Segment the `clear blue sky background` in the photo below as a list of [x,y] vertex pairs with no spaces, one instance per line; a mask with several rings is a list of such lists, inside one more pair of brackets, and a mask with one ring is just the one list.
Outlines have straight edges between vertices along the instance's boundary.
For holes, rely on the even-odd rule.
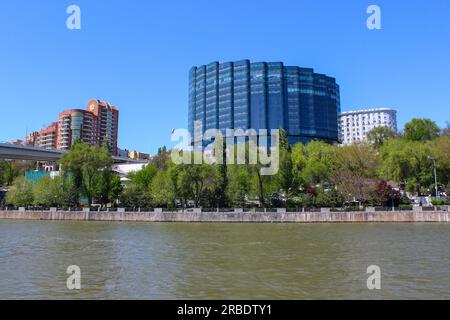
[[[254,61],[282,61],[286,64],[308,67],[335,77],[340,85],[343,110],[373,107],[392,107],[397,108],[400,126],[413,117],[430,117],[443,127],[450,117],[450,1],[446,0],[230,0],[137,1],[101,0],[4,1],[0,5],[0,141],[23,138],[25,134],[57,119],[58,113],[66,108],[83,108],[92,97],[106,100],[120,107],[120,122],[119,145],[123,148],[136,149],[153,153],[162,145],[174,146],[170,141],[171,128],[187,128],[188,71],[191,66],[205,64],[217,60],[221,62],[248,58]],[[382,10],[382,31],[371,31],[366,28],[366,10],[369,4],[378,4]],[[66,29],[66,8],[71,4],[80,5],[82,14],[82,29],[73,31]]]

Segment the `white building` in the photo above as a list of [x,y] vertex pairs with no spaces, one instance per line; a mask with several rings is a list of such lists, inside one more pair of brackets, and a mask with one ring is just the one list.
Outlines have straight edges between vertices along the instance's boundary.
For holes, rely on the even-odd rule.
[[129,173],[134,172],[136,172],[141,170],[148,164],[146,163],[140,163],[136,164],[115,164],[112,166],[112,170],[119,175],[120,178],[122,182],[130,180],[127,177]]
[[357,142],[367,141],[367,133],[371,131],[373,128],[385,126],[397,132],[397,111],[389,108],[380,108],[378,109],[356,110],[354,111],[342,112],[339,117],[340,141],[344,144],[349,144]]

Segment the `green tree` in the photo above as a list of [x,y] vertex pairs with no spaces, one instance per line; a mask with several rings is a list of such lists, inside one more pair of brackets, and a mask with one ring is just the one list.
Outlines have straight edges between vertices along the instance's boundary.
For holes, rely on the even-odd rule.
[[[266,207],[270,195],[274,193],[279,193],[280,188],[286,188],[287,193],[290,188],[290,184],[286,178],[287,172],[292,170],[291,164],[288,158],[289,149],[287,138],[282,130],[280,130],[280,139],[277,144],[272,142],[273,147],[278,148],[275,153],[264,146],[256,147],[253,141],[247,142],[246,145],[246,167],[251,175],[252,189],[258,200],[260,207]],[[261,164],[261,158],[263,153],[268,157],[270,152],[271,163],[270,166],[277,171],[275,175],[264,175],[263,170],[269,166]],[[250,149],[258,150],[258,160],[256,164],[250,164]],[[278,158],[276,158],[276,152],[278,152]],[[279,163],[284,161],[284,163]]]
[[65,208],[68,207],[75,207],[79,205],[80,201],[80,196],[79,191],[76,186],[74,179],[71,175],[66,173],[61,176],[62,182],[62,192],[60,201],[60,205]]
[[290,144],[288,140],[286,131],[284,129],[280,129],[280,144],[279,146],[280,150],[279,154],[280,158],[279,165],[279,170],[277,174],[277,178],[279,185],[280,189],[285,192],[286,197],[286,201],[289,201],[289,197],[293,191],[295,187],[295,182],[293,173],[294,169],[293,170],[292,152]]
[[307,193],[302,193],[295,196],[290,199],[290,205],[293,207],[311,208],[316,206],[316,198],[315,194],[306,192]]
[[218,170],[216,185],[214,189],[214,197],[216,201],[216,207],[227,207],[229,203],[227,195],[227,190],[229,181],[228,178],[228,168],[227,164],[226,157],[227,148],[226,141],[220,139],[215,142],[218,143],[222,143],[223,148],[222,159],[222,163],[216,165]]
[[304,186],[308,185],[313,186],[330,181],[335,166],[336,158],[335,149],[332,145],[319,141],[313,141],[305,146],[301,144],[295,145],[292,154],[292,158],[294,166],[293,172],[296,177],[295,179]]
[[127,207],[138,208],[142,208],[151,206],[151,198],[148,192],[147,192],[137,185],[135,184],[129,184],[125,186],[125,187],[120,197],[120,201],[123,206]]
[[173,207],[175,203],[175,192],[174,187],[169,175],[171,173],[167,170],[159,170],[155,176],[152,181],[151,190],[151,201],[154,207]]
[[14,181],[22,172],[23,171],[20,165],[15,161],[10,161],[0,160],[0,185],[10,186]]
[[414,118],[409,122],[405,124],[404,130],[404,134],[406,139],[412,141],[426,141],[431,140],[439,136],[440,130],[436,123],[430,119],[422,119]]
[[245,207],[247,204],[247,199],[251,194],[252,186],[251,179],[251,175],[246,165],[230,165],[228,169],[229,179],[229,183],[227,192],[232,204],[236,207]]
[[293,173],[294,185],[300,186],[304,186],[305,182],[302,175],[303,169],[305,168],[307,160],[306,154],[305,145],[301,143],[296,143],[292,149],[291,157],[293,165]]
[[315,204],[317,207],[328,208],[333,208],[342,207],[345,201],[345,197],[338,191],[334,188],[333,188],[329,190],[325,190],[321,189],[318,193],[315,200]]
[[93,182],[93,191],[92,195],[96,202],[104,206],[108,204],[110,199],[109,197],[110,195],[111,183],[113,175],[112,171],[108,168],[109,169],[103,169],[95,175],[95,178]]
[[6,164],[6,161],[2,159],[0,159],[0,186],[3,186],[4,184],[4,172]]
[[156,176],[158,170],[156,166],[154,164],[150,163],[147,165],[141,170],[135,172],[131,172],[128,176],[129,182],[138,186],[144,190],[149,191],[152,183],[153,178]]
[[[269,193],[271,186],[268,184],[272,181],[270,177],[261,175],[261,168],[263,167],[260,163],[250,164],[250,149],[257,150],[256,145],[251,142],[247,142],[243,145],[238,145],[245,148],[245,164],[231,164],[227,166],[227,176],[228,184],[226,190],[227,197],[230,202],[229,204],[234,206],[241,207],[246,205],[250,199],[254,197],[258,198],[259,204],[261,206],[265,206],[265,199]],[[234,155],[236,155],[238,150],[238,146],[234,144]]]
[[377,149],[381,147],[385,142],[386,141],[393,138],[397,136],[396,132],[390,128],[386,126],[380,126],[382,127],[377,127],[368,132],[367,137],[369,142],[373,144]]
[[120,177],[115,174],[110,168],[105,168],[99,172],[94,182],[94,196],[97,202],[104,206],[117,200],[123,190],[123,187],[120,180]]
[[257,194],[259,202],[259,206],[261,207],[265,207],[266,205],[267,186],[270,179],[270,177],[262,175],[261,172],[262,165],[259,163],[255,164],[249,164],[247,167],[249,171],[250,172],[251,172],[254,178],[253,181],[256,186]]
[[177,192],[176,191],[177,197],[181,200],[183,208],[187,206],[187,202],[193,198],[192,183],[189,176],[187,168],[187,164],[176,165],[176,169],[175,173],[172,173],[172,177],[176,179],[175,183]]
[[[214,147],[222,145],[221,151],[222,150],[221,154],[216,155],[216,162],[209,165],[210,167],[210,179],[208,180],[209,186],[206,188],[204,196],[202,197],[202,201],[203,205],[207,205],[213,207],[225,207],[229,206],[229,201],[227,191],[229,180],[228,176],[227,153],[227,146],[225,141],[222,136],[217,136],[214,142],[215,143]],[[236,149],[236,146],[233,145],[230,147]],[[205,170],[205,167],[202,167],[202,170]]]
[[431,150],[431,157],[436,159],[437,172],[438,178],[438,184],[440,184],[444,187],[450,183],[450,136],[444,135],[432,141],[430,146]]
[[165,170],[167,169],[168,159],[170,158],[170,154],[165,145],[161,148],[158,148],[158,152],[157,153],[151,160],[151,164],[156,168],[160,170]]
[[428,143],[417,141],[412,141],[402,138],[396,138],[388,141],[381,149],[382,164],[379,171],[381,178],[394,181],[405,185],[408,191],[414,192],[418,195],[422,195],[433,182],[433,164],[430,158],[431,151]]
[[110,201],[114,201],[113,202],[119,199],[123,191],[123,185],[119,176],[115,175],[113,175],[110,182],[109,195],[109,197]]
[[12,205],[18,207],[25,207],[33,204],[33,183],[25,180],[23,177],[20,177],[15,180],[13,184],[9,189],[6,195],[5,203],[8,205]]
[[88,199],[88,204],[91,205],[98,186],[96,179],[100,179],[102,173],[111,169],[112,162],[112,157],[107,148],[96,146],[90,146],[84,143],[79,142],[74,144],[68,153],[64,154],[60,162],[63,172],[69,172],[73,175],[76,186],[81,191],[80,193]]
[[7,165],[5,160],[0,159],[0,186],[6,185],[5,184],[4,174],[6,165]]
[[179,176],[180,180],[180,188],[185,188],[184,198],[191,197],[194,203],[197,208],[203,204],[206,204],[202,202],[204,192],[210,192],[213,190],[216,179],[216,171],[214,166],[207,164],[196,164],[192,165],[183,164],[181,167],[181,171]]
[[[169,159],[168,158],[167,165],[167,170],[166,177],[168,180],[168,188],[173,191],[174,202],[176,200],[184,200],[181,196],[180,187],[178,183],[179,179],[179,175],[180,171],[177,165],[176,165]],[[182,202],[183,205],[185,205],[185,202]]]
[[82,193],[88,200],[88,204],[91,205],[96,191],[96,178],[100,178],[104,176],[102,171],[109,170],[112,163],[112,158],[107,149],[94,147],[93,151],[86,155],[86,162],[84,162],[81,168],[82,175],[83,179],[82,186]]
[[378,155],[372,146],[366,143],[359,143],[336,148],[336,168],[334,172],[333,178],[337,186],[339,191],[345,195],[350,202],[354,198],[359,201],[362,206],[368,198],[370,193],[373,189],[373,184],[374,184],[377,171],[380,165],[380,160]]
[[145,207],[153,205],[152,198],[152,191],[158,192],[157,188],[160,187],[152,183],[154,179],[158,172],[158,170],[153,163],[149,163],[140,170],[135,172],[131,172],[128,176],[128,181],[124,189],[123,193],[121,197],[121,201],[125,206],[138,207]]
[[52,207],[57,207],[61,205],[61,201],[63,194],[62,183],[62,179],[59,177],[52,178],[47,176],[41,178],[38,182],[34,184],[33,188],[33,192],[34,204],[39,206]]

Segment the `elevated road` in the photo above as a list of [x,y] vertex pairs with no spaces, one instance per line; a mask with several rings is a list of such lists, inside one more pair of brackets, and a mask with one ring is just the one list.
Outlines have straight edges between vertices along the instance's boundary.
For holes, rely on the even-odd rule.
[[[6,143],[0,143],[0,159],[19,160],[44,161],[55,161],[60,160],[62,156],[67,151],[55,149],[48,149],[36,147],[25,146]],[[117,164],[124,163],[137,164],[148,163],[144,160],[135,160],[127,158],[121,157],[113,156],[113,162]]]

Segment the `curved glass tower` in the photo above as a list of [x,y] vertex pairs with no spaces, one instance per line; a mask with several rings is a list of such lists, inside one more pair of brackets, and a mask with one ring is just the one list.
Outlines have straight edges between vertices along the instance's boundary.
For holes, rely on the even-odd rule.
[[264,62],[252,63],[248,60],[222,63],[216,62],[205,65],[191,68],[189,76],[189,130],[193,136],[195,121],[201,122],[203,131],[210,129],[263,129],[285,129],[292,144],[299,142],[306,143],[312,140],[324,140],[330,142],[337,142],[339,137],[338,128],[338,115],[340,111],[340,98],[339,87],[334,78],[322,74],[314,73],[314,69],[291,66],[284,66],[282,62]]

